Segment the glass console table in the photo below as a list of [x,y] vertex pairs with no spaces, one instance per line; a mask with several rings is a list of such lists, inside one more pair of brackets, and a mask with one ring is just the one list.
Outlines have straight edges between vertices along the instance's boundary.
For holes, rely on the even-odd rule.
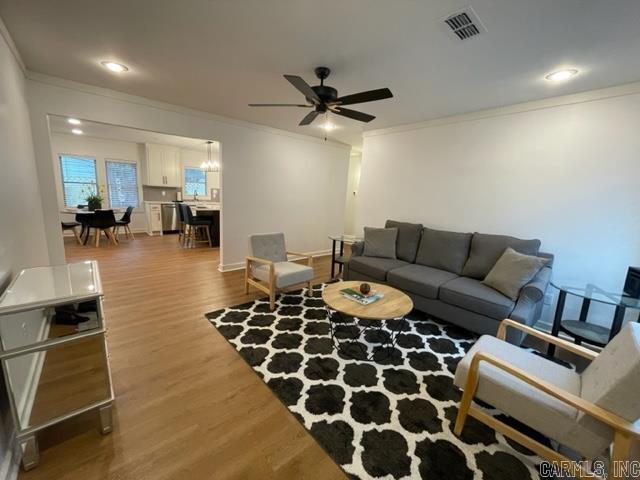
[[[607,292],[590,283],[582,284],[574,282],[574,286],[570,286],[568,282],[562,282],[554,280],[550,284],[559,290],[559,294],[552,329],[552,335],[557,336],[561,331],[573,337],[578,345],[583,342],[590,344],[603,347],[620,331],[627,309],[634,309],[640,313],[640,299],[629,297],[619,293]],[[588,313],[592,302],[609,305],[615,308],[611,328],[587,322]],[[578,319],[564,319],[563,317],[567,295],[571,295],[581,299],[581,306]],[[553,356],[555,352],[555,347],[549,344],[548,355]]]
[[[329,237],[332,241],[332,246],[331,253],[332,257],[331,262],[331,279],[335,278],[335,267],[337,264],[339,269],[338,274],[342,273],[344,263],[349,259],[344,256],[344,244],[351,245],[357,242],[362,241],[363,237],[341,234],[339,235],[329,235]],[[339,251],[337,256],[336,247],[339,243]]]
[[0,360],[7,389],[10,409],[16,429],[16,437],[22,450],[22,461],[25,471],[39,464],[37,433],[45,428],[90,411],[99,411],[100,432],[107,435],[112,429],[112,416],[111,409],[114,398],[105,333],[106,329],[102,305],[103,293],[97,261],[88,261],[64,265],[30,268],[21,271],[0,297]]

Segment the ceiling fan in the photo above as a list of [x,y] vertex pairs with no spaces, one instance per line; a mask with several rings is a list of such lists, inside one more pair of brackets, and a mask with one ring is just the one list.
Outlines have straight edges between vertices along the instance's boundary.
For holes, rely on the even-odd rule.
[[298,125],[302,126],[311,124],[317,116],[330,111],[335,114],[363,122],[371,122],[376,116],[345,108],[343,106],[375,101],[394,97],[388,88],[377,89],[339,97],[337,89],[324,85],[324,80],[330,75],[330,69],[326,67],[317,67],[314,72],[320,80],[320,85],[311,86],[301,77],[293,75],[283,75],[287,80],[306,97],[307,104],[248,104],[252,107],[289,107],[314,108],[302,120]]

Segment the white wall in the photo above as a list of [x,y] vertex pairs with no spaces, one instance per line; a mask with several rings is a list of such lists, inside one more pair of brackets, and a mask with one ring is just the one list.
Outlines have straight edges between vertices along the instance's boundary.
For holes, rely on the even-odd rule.
[[359,152],[352,152],[350,156],[345,206],[345,216],[344,233],[352,235],[356,233],[356,198],[359,185],[361,170],[362,154]]
[[365,136],[362,172],[357,203],[357,226],[382,225],[386,218],[421,222],[434,228],[507,234],[525,238],[541,238],[543,250],[555,253],[554,277],[591,281],[604,289],[620,290],[629,265],[640,265],[640,92],[616,97],[591,99],[558,106],[534,104],[515,110],[494,111],[484,116],[477,114],[429,124],[371,133]]
[[[327,234],[342,231],[344,220],[344,206],[349,150],[346,146],[229,119],[107,90],[31,73],[28,85],[30,110],[47,232],[58,228],[55,175],[49,138],[47,114],[55,114],[195,138],[213,138],[221,142],[222,236],[222,266],[233,266],[241,262],[246,254],[247,236],[251,233],[269,231],[284,231],[291,249],[322,252],[329,248]],[[48,245],[52,263],[64,262],[63,241],[53,239]]]
[[[27,106],[25,98],[25,81],[23,73],[9,46],[10,40],[0,20],[0,206],[0,283],[4,283],[25,267],[48,264],[48,258],[42,209]],[[12,428],[4,393],[4,382],[0,382],[0,478],[12,478],[16,475],[18,458],[13,455],[11,432]],[[18,322],[6,323],[3,327],[4,335],[12,334],[29,339],[37,338],[42,322],[37,319],[25,322],[24,326]],[[24,376],[32,364],[28,358],[14,365],[14,373]]]

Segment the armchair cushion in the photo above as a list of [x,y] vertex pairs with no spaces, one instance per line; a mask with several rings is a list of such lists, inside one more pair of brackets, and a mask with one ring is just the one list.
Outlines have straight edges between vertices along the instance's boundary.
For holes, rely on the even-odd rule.
[[[611,442],[611,431],[607,428],[599,428],[589,429],[577,423],[577,409],[496,367],[481,361],[479,368],[479,380],[475,397],[481,400],[539,432],[578,451],[589,458],[596,456]],[[459,387],[464,389],[473,355],[478,352],[485,352],[540,379],[548,382],[572,394],[580,396],[581,388],[581,379],[579,374],[558,364],[491,336],[484,335],[478,340],[459,364],[456,370],[454,383]]]
[[268,260],[275,262],[282,262],[287,261],[285,238],[283,233],[267,233],[265,234],[254,234],[249,236],[249,255],[255,257]]
[[[315,275],[312,267],[307,266],[292,262],[284,261],[286,262],[278,262],[274,263],[274,272],[276,280],[276,288],[284,288],[293,285],[311,281]],[[252,268],[252,273],[255,278],[267,282],[269,279],[269,265],[257,265]]]

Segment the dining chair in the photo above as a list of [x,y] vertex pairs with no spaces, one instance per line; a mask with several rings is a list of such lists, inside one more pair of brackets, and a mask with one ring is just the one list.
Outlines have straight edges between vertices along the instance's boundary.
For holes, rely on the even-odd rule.
[[179,223],[178,242],[182,245],[185,239],[185,218],[182,206],[184,205],[181,202],[176,203],[177,208],[176,208],[178,216]]
[[135,239],[134,235],[129,226],[131,222],[131,217],[134,207],[129,205],[120,220],[116,220],[115,232],[115,236],[117,240],[119,233],[119,228],[121,227],[125,230],[126,238],[130,238]]
[[113,210],[96,210],[93,214],[89,215],[87,226],[89,230],[87,234],[87,239],[90,234],[92,228],[94,231],[95,247],[99,247],[101,233],[104,233],[107,238],[113,245],[117,245],[118,241],[114,234],[113,230],[116,225],[116,221]]
[[[287,251],[285,244],[285,238],[283,233],[269,233],[267,234],[257,234],[249,236],[249,254],[246,258],[245,275],[245,293],[249,293],[250,285],[268,294],[271,312],[275,307],[275,298],[277,291],[298,284],[307,284],[307,295],[312,296],[312,282],[314,275],[312,255],[302,253]],[[290,255],[299,256],[306,259],[307,265],[303,265],[288,260]]]
[[77,227],[82,227],[81,223],[77,222],[78,221],[75,221],[71,222],[61,222],[62,229],[63,233],[67,230],[72,230],[73,234],[75,237],[78,244],[82,244],[83,243],[80,235],[77,230]]
[[[210,231],[212,224],[212,219],[202,217],[194,216],[191,209],[188,205],[181,204],[182,210],[185,220],[185,245],[195,247],[195,244],[201,242],[207,242],[211,248],[212,246]],[[207,239],[201,240],[197,240],[197,234],[198,230],[203,230]]]

